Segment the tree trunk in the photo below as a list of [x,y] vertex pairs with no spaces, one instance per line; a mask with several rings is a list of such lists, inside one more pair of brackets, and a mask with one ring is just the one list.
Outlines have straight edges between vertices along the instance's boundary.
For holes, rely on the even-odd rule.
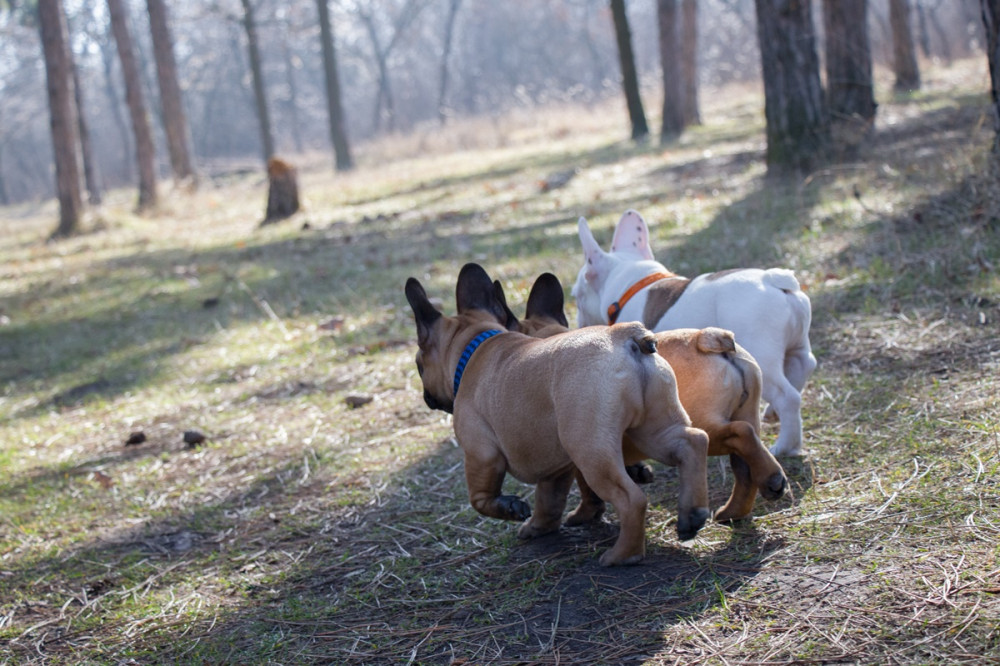
[[89,126],[86,119],[82,88],[80,84],[79,71],[71,53],[71,67],[73,79],[74,99],[77,112],[77,121],[85,184],[88,194],[88,203],[96,206],[102,203],[102,186],[99,171],[93,156],[92,144],[90,138]]
[[189,181],[193,185],[197,181],[190,154],[190,137],[177,73],[177,69],[167,11],[164,0],[146,0],[156,65],[156,71],[163,114],[163,120],[171,166],[176,181]]
[[819,73],[810,3],[802,0],[755,0],[757,16],[758,36],[764,82],[767,143],[766,157],[769,177],[804,173],[812,170],[827,159],[830,142],[829,125]]
[[140,212],[155,206],[157,200],[154,143],[142,91],[139,70],[122,0],[107,0],[112,29],[119,53],[126,90],[126,100],[132,122],[136,143],[136,153],[139,172],[139,194],[137,207]]
[[77,160],[77,145],[75,111],[73,98],[67,24],[59,0],[39,0],[37,6],[40,35],[45,63],[52,138],[56,177],[56,187],[60,210],[59,224],[51,237],[64,237],[77,232],[82,208],[79,167]]
[[663,88],[662,118],[660,140],[662,144],[676,139],[684,129],[684,91],[681,78],[679,33],[677,5],[677,0],[658,0],[657,4],[659,39],[659,50]]
[[649,130],[642,104],[631,39],[631,35],[624,0],[610,0],[610,5],[614,26],[622,75],[623,87],[632,129],[632,140],[644,140],[649,134]]
[[383,103],[385,106],[385,115],[389,131],[395,130],[394,106],[387,63],[387,50],[383,51],[378,35],[373,16],[368,11],[359,13],[370,39],[378,73],[378,86],[373,114],[373,129],[377,134],[381,128]]
[[995,133],[992,150],[994,157],[1000,158],[1000,0],[981,0],[981,6],[982,18],[985,30],[987,55],[990,74],[993,123]]
[[896,77],[894,89],[901,92],[918,90],[920,86],[920,76],[910,22],[910,5],[909,0],[889,0],[890,16],[890,22],[893,36],[894,70]]
[[105,92],[113,120],[121,140],[121,162],[125,179],[130,181],[133,177],[132,144],[132,139],[122,111],[122,105],[115,85],[114,68],[113,62],[114,58],[112,42],[111,28],[108,24],[105,39],[101,40],[100,47],[104,76]]
[[446,104],[449,75],[448,61],[450,56],[452,46],[455,20],[462,0],[450,0],[443,41],[443,47],[440,68],[438,103],[438,114],[439,122],[442,126],[446,123],[448,114]]
[[285,74],[289,89],[289,97],[287,106],[293,140],[297,153],[301,155],[304,151],[304,145],[301,133],[301,125],[298,110],[298,90],[295,75],[295,65],[288,44],[287,34],[289,27],[286,23],[282,31],[281,42],[282,54],[285,66]]
[[275,152],[270,117],[268,109],[255,20],[251,0],[241,0],[244,11],[243,22],[247,38],[256,109],[260,127],[261,143],[265,164],[273,157]]
[[345,129],[344,115],[342,110],[340,86],[334,42],[334,37],[327,4],[327,0],[317,0],[317,5],[321,34],[324,70],[327,98],[328,116],[331,139],[334,148],[336,169],[340,171],[353,169],[353,162]]
[[698,0],[682,0],[681,60],[682,77],[684,93],[684,105],[683,112],[685,125],[701,125],[701,120],[698,99],[698,61],[697,57],[698,37]]
[[849,155],[869,136],[874,120],[877,106],[873,95],[872,63],[867,26],[867,0],[824,0],[822,5],[826,40],[826,61],[828,106],[831,116],[831,130],[834,146]]

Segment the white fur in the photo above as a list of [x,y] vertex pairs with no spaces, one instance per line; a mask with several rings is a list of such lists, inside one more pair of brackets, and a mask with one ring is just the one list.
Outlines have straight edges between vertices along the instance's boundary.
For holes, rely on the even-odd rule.
[[[773,268],[768,270],[744,269],[710,280],[708,274],[694,278],[681,296],[660,320],[653,325],[653,331],[714,326],[733,331],[737,341],[751,353],[761,368],[763,377],[762,396],[781,422],[778,439],[770,450],[774,455],[802,455],[801,391],[816,365],[808,337],[811,318],[811,302],[801,290],[793,272],[787,269]],[[594,238],[584,218],[579,218],[578,229],[586,260],[571,291],[577,302],[579,326],[607,324],[607,308],[641,278],[656,272],[666,272],[666,268],[655,260],[649,244],[648,226],[636,211],[628,210],[618,223],[610,252],[604,252]],[[622,309],[618,322],[641,321],[647,297],[645,288],[631,298]]]

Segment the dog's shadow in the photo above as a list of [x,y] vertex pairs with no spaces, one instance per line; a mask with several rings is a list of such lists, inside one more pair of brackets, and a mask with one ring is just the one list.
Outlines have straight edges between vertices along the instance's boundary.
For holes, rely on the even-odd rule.
[[712,550],[677,543],[647,542],[646,556],[639,565],[603,568],[598,561],[599,553],[612,545],[618,534],[618,526],[606,520],[601,520],[587,525],[569,528],[513,546],[511,555],[512,565],[529,566],[534,562],[545,563],[556,581],[550,589],[539,594],[536,602],[524,612],[525,627],[538,643],[565,656],[585,655],[594,634],[607,632],[609,625],[643,626],[649,629],[650,649],[656,649],[656,638],[668,627],[704,613],[706,608],[726,603],[726,597],[748,584],[760,571],[766,558],[785,544],[784,538],[765,535],[749,520],[740,521],[727,528],[729,532],[723,545]]

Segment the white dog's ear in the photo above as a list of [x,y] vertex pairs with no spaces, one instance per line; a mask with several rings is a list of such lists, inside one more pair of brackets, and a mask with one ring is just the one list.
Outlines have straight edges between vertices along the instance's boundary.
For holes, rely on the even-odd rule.
[[650,246],[648,226],[640,214],[634,210],[630,209],[623,214],[618,224],[612,241],[611,252],[629,252],[638,254],[641,258],[653,260],[654,256]]
[[591,283],[598,279],[606,259],[607,255],[601,248],[594,237],[584,217],[580,217],[578,223],[578,233],[581,241],[586,263],[586,269],[585,276],[587,281]]

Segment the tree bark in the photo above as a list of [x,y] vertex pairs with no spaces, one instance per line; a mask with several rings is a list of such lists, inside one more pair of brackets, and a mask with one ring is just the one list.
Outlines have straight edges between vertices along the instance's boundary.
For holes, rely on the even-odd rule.
[[334,37],[327,4],[327,0],[317,0],[317,5],[321,34],[324,71],[327,97],[328,117],[330,129],[331,141],[334,146],[336,170],[341,171],[353,169],[353,162],[345,128],[344,114],[342,108],[340,87],[334,41]]
[[797,175],[808,172],[827,160],[830,141],[829,121],[820,80],[810,4],[807,0],[755,0],[756,5],[758,32],[765,92],[765,109],[767,140],[766,158],[769,176]]
[[1000,158],[1000,0],[981,0],[981,10],[986,39],[986,47],[991,83],[991,91],[994,138],[992,150],[994,158]]
[[632,129],[632,140],[642,140],[649,136],[649,130],[642,104],[631,39],[631,35],[624,0],[610,0],[610,5],[614,26],[622,75],[623,88]]
[[920,76],[910,21],[910,5],[909,0],[889,0],[890,21],[893,37],[893,65],[896,78],[894,89],[902,92],[918,90],[920,86]]
[[126,100],[132,122],[136,143],[136,154],[139,172],[139,193],[137,207],[138,211],[146,211],[157,204],[155,161],[155,149],[142,90],[139,70],[122,0],[107,0],[112,29],[120,58],[126,91]]
[[265,217],[261,226],[276,222],[289,217],[299,210],[300,204],[296,168],[289,163],[273,156],[268,162],[267,169],[269,181],[269,192]]
[[102,188],[100,174],[96,163],[93,157],[93,152],[88,123],[86,119],[82,88],[80,84],[79,71],[71,52],[71,67],[73,79],[74,100],[77,111],[77,122],[79,134],[80,150],[84,174],[84,180],[88,194],[88,203],[92,205],[100,205],[102,201]]
[[452,46],[455,20],[462,0],[450,0],[448,13],[446,21],[440,69],[438,103],[438,115],[439,123],[444,127],[448,115],[446,103],[449,79],[449,70],[448,63]]
[[52,234],[53,238],[69,236],[77,232],[82,205],[79,168],[77,160],[76,112],[73,99],[67,23],[59,0],[39,0],[37,6],[40,35],[45,63],[52,138],[56,177],[56,187],[60,210],[59,224]]
[[243,20],[244,28],[246,33],[256,109],[259,122],[261,144],[265,164],[274,156],[275,151],[261,63],[256,24],[252,5],[250,0],[241,0],[244,11]]
[[662,76],[663,94],[660,141],[663,144],[675,139],[682,133],[684,126],[684,91],[682,83],[680,62],[681,58],[680,38],[678,22],[677,0],[657,0],[657,6],[659,41],[659,52]]
[[163,120],[171,166],[175,180],[196,183],[196,177],[191,158],[190,137],[178,79],[176,62],[166,6],[164,0],[147,0],[147,4],[157,77],[163,114]]
[[701,125],[700,111],[698,99],[698,61],[697,57],[698,39],[698,0],[682,0],[682,22],[681,41],[682,77],[684,93],[684,104],[683,113],[685,125]]
[[828,107],[831,115],[831,130],[835,147],[850,155],[870,133],[874,120],[877,106],[874,98],[872,76],[872,63],[867,24],[867,0],[822,0],[823,15],[826,38],[826,62]]

